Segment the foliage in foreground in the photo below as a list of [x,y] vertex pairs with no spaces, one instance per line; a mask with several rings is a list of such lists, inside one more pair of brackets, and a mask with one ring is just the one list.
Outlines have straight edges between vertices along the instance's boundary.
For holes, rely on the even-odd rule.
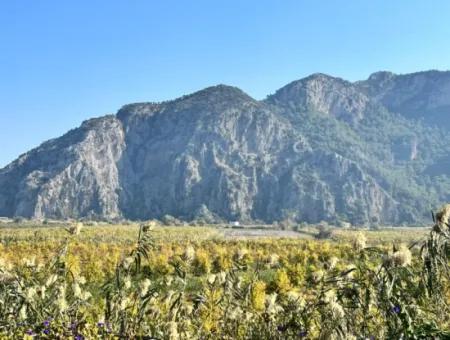
[[184,240],[158,242],[154,231],[148,226],[141,226],[136,245],[127,247],[129,255],[119,257],[114,269],[106,266],[101,274],[91,263],[99,259],[87,258],[80,262],[74,262],[74,253],[82,249],[73,246],[83,234],[79,225],[70,230],[70,235],[60,246],[57,254],[46,261],[29,259],[20,264],[11,264],[11,258],[0,260],[0,337],[11,338],[132,338],[148,336],[163,339],[221,338],[225,339],[352,338],[382,339],[449,337],[450,294],[449,249],[450,232],[447,224],[438,219],[427,240],[422,244],[368,247],[363,233],[344,244],[321,241],[266,240],[254,242],[213,239],[200,241]]

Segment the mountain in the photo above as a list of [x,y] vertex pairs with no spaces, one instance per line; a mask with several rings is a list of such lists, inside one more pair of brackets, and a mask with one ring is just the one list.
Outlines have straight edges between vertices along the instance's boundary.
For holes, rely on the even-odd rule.
[[198,218],[271,222],[288,218],[300,221],[349,221],[356,224],[380,223],[385,224],[416,223],[427,219],[430,208],[450,198],[450,138],[447,132],[450,109],[450,72],[429,71],[408,75],[397,75],[386,72],[374,73],[366,81],[352,82],[318,73],[293,82],[259,102],[237,88],[223,85],[214,86],[174,100],[160,103],[138,103],[124,106],[114,115],[91,119],[59,138],[45,142],[0,170],[0,216],[19,216],[39,218],[65,218],[140,219],[159,218],[169,215],[188,220]]
[[289,109],[290,112],[323,112],[348,122],[355,122],[363,118],[364,112],[371,103],[369,97],[358,88],[351,83],[342,79],[331,77],[327,75],[318,73],[297,81],[293,82],[278,90],[274,95],[270,96],[267,101],[272,103]]
[[396,75],[390,72],[378,72],[371,75],[368,80],[364,81],[358,83],[358,87],[365,93],[380,102],[390,111],[399,113],[407,118],[411,118],[423,120],[427,124],[435,126],[442,126],[443,123],[448,129],[450,125],[448,113],[450,112],[450,72],[434,71],[429,71],[403,75]]

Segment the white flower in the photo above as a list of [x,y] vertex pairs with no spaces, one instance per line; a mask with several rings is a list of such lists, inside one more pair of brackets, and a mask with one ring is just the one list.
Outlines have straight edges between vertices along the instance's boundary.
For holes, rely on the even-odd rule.
[[287,292],[287,297],[289,301],[294,302],[299,302],[300,300],[300,295],[297,291],[291,290]]
[[30,287],[26,289],[25,297],[28,302],[32,302],[33,301],[36,294],[36,290],[34,287]]
[[141,293],[140,293],[142,297],[146,295],[148,293],[148,289],[149,289],[151,285],[151,281],[147,278],[142,281],[141,281],[140,285]]
[[126,289],[130,289],[131,287],[131,280],[130,276],[126,276],[124,280],[124,288]]
[[173,277],[171,276],[167,276],[165,279],[167,287],[168,286],[169,286],[171,285],[173,281]]
[[388,264],[390,264],[398,266],[407,266],[411,264],[412,259],[412,255],[410,250],[404,245],[400,245],[399,249],[388,256],[386,260],[384,261]]
[[195,257],[195,249],[190,245],[188,246],[187,246],[184,252],[184,254],[183,256],[186,261],[189,262],[193,261]]
[[248,249],[244,248],[240,248],[240,250],[239,248],[236,254],[236,256],[238,260],[242,260],[248,253]]
[[58,288],[59,295],[64,297],[66,293],[66,286],[65,284],[61,284]]
[[141,226],[148,231],[150,231],[154,230],[157,225],[158,225],[156,221],[152,220],[148,221],[147,222],[142,224]]
[[272,293],[274,294],[266,295],[266,303],[268,306],[273,305],[276,303],[277,295],[277,293]]
[[12,265],[11,264],[6,262],[7,261],[1,258],[0,259],[0,282],[8,281],[8,280],[12,279],[12,274],[8,271],[12,269]]
[[318,270],[312,273],[312,279],[316,282],[320,281],[324,276],[324,272],[322,270]]
[[228,318],[232,320],[236,320],[240,318],[242,314],[242,309],[239,307],[235,307],[235,308],[231,310],[228,314]]
[[73,289],[74,296],[78,298],[81,298],[82,294],[82,292],[81,288],[78,283],[74,283],[72,287]]
[[77,278],[77,282],[82,285],[86,284],[86,280],[84,276],[81,276]]
[[346,276],[346,277],[351,279],[353,278],[357,268],[355,265],[351,264],[349,265],[347,265],[345,269],[345,272],[349,272],[348,273]]
[[67,310],[68,306],[66,299],[64,297],[60,297],[57,301],[57,304],[60,311],[63,312],[66,310]]
[[401,266],[407,266],[411,264],[411,258],[412,260],[411,252],[408,250],[410,249],[405,249],[394,253],[392,257],[393,257],[395,263]]
[[23,304],[19,312],[19,319],[21,320],[25,320],[27,317],[27,308],[25,304]]
[[[243,279],[240,275],[237,279],[236,285],[235,283],[236,288],[240,289],[242,287],[244,279],[243,281]],[[233,282],[229,281],[230,285],[232,285],[232,283]]]
[[123,261],[123,265],[124,269],[129,269],[131,265],[134,261],[133,257],[129,256],[130,257],[126,257]]
[[187,315],[191,315],[193,311],[193,305],[189,303],[185,304],[184,303],[184,308],[186,312]]
[[207,279],[208,283],[212,285],[212,283],[213,285],[216,279],[216,275],[215,274],[211,274],[209,275],[208,275]]
[[175,291],[171,290],[169,290],[169,292],[168,290],[165,298],[165,301],[171,301],[172,298],[175,293]]
[[89,292],[83,292],[81,296],[81,299],[84,301],[86,301],[92,297],[92,294]]
[[329,307],[331,312],[334,319],[337,320],[341,319],[345,317],[345,312],[342,306],[337,302],[337,298],[336,293],[334,290],[330,290],[326,292],[324,296],[323,301],[328,304]]
[[221,284],[225,283],[226,279],[227,273],[223,271],[222,270],[219,274],[218,272],[218,279],[220,284]]
[[44,264],[42,263],[38,263],[36,267],[36,271],[39,272],[44,268]]
[[276,302],[277,296],[279,296],[275,293],[271,294],[266,296],[266,304],[267,308],[266,310],[268,314],[276,314],[283,311],[283,308],[279,305]]
[[33,257],[29,259],[28,258],[24,259],[23,262],[27,267],[35,267],[36,263],[36,259],[37,258]]
[[339,261],[340,260],[336,257],[331,257],[328,262],[329,269],[331,269],[335,268],[336,265]]
[[279,262],[279,255],[277,254],[271,254],[269,258],[269,265],[273,267],[274,266],[276,266]]
[[169,332],[168,331],[169,335],[170,339],[171,339],[175,340],[180,338],[179,335],[177,327],[177,323],[175,321],[171,321],[168,326]]
[[332,313],[332,315],[335,320],[339,320],[344,318],[345,317],[345,313],[343,308],[338,302],[334,301],[333,301],[331,302],[330,302],[329,306]]
[[81,231],[82,227],[83,229],[83,224],[80,222],[78,222],[74,224],[69,228],[69,232],[74,235],[79,235]]
[[352,241],[352,244],[356,251],[359,251],[365,248],[366,247],[367,239],[365,235],[361,232],[358,232],[354,237]]
[[50,286],[57,281],[58,277],[56,274],[52,274],[47,280],[45,284],[45,286],[49,287]]
[[323,300],[328,303],[336,301],[336,294],[334,290],[328,290],[324,295],[324,296]]
[[120,304],[119,309],[122,311],[126,309],[129,302],[129,299],[125,297],[125,298],[122,299]]

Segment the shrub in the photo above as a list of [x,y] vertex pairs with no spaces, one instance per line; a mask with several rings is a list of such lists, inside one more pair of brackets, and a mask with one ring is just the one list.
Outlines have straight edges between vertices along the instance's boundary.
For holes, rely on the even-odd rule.
[[319,225],[317,228],[317,233],[315,234],[315,238],[318,239],[329,239],[332,237],[333,233],[332,229],[328,227],[323,225]]

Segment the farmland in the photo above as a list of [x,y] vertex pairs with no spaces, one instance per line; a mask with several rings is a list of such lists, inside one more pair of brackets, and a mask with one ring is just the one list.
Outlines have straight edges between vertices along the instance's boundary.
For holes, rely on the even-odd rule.
[[449,337],[450,325],[448,320],[450,297],[448,262],[448,228],[423,228],[383,229],[374,231],[334,229],[327,239],[316,240],[317,230],[311,227],[296,231],[264,230],[247,230],[207,227],[155,227],[145,224],[84,226],[80,225],[28,226],[5,225],[0,228],[0,338],[82,338],[152,337],[162,339],[235,339],[362,338]]

